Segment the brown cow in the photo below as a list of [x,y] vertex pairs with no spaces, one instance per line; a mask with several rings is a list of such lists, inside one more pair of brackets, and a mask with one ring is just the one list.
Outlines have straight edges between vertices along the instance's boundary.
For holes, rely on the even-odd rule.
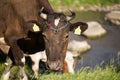
[[40,11],[40,15],[44,20],[44,24],[43,22],[44,27],[41,28],[42,33],[45,43],[45,47],[47,58],[47,60],[48,68],[52,70],[59,71],[63,71],[63,67],[64,61],[66,54],[67,47],[68,43],[69,31],[73,31],[79,26],[80,26],[82,34],[87,28],[87,24],[82,22],[70,23],[70,19],[71,21],[75,16],[75,14],[76,13],[72,12],[71,11],[72,15],[66,16],[65,14],[61,13],[45,14],[41,12]]
[[[36,33],[32,32],[31,31],[31,30],[33,23],[27,23],[31,20],[35,20],[35,21],[39,20],[39,22],[42,22],[42,18],[39,17],[38,12],[43,5],[46,8],[42,11],[45,13],[53,13],[53,10],[50,5],[48,1],[49,0],[0,0],[0,37],[4,37],[6,44],[10,46],[9,54],[8,55],[15,64],[19,66],[20,70],[20,76],[21,80],[27,80],[27,77],[24,71],[24,67],[23,67],[25,62],[24,55],[25,51],[26,53],[28,52],[29,54],[31,48],[32,53],[33,52],[37,52],[41,50],[44,50],[44,40],[43,40],[41,32]],[[9,77],[9,71],[12,66],[13,63],[10,61],[9,60],[9,64],[5,70],[3,74],[3,76],[2,80],[7,80]],[[28,48],[23,50],[22,49],[19,45],[19,43],[22,43]],[[28,49],[29,47],[29,51],[27,51]],[[35,51],[32,51],[33,50]]]

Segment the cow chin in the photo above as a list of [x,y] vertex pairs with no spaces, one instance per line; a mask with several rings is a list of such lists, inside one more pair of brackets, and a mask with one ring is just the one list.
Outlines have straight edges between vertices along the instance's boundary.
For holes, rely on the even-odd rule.
[[57,72],[56,71],[60,72],[63,71],[63,63],[59,60],[55,61],[47,61],[47,65],[49,70],[53,71]]

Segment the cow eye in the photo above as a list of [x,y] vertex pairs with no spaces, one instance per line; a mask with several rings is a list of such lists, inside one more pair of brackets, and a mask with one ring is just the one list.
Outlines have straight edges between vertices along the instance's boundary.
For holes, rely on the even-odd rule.
[[66,35],[65,38],[67,39],[69,36],[70,35]]

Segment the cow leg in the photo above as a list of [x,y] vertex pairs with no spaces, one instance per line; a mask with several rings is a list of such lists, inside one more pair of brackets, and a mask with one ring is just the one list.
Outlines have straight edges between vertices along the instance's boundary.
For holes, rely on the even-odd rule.
[[3,73],[1,80],[9,80],[10,70],[12,68],[12,64],[13,64],[11,59],[8,57],[7,58],[7,65]]
[[34,75],[37,79],[39,68],[39,60],[35,61],[36,62],[32,61],[33,65],[32,63],[32,69],[34,73]]
[[16,65],[24,65],[21,61],[22,57],[23,59],[24,53],[20,48],[18,45],[17,40],[19,40],[21,38],[17,35],[10,34],[13,32],[10,33],[9,31],[6,31],[5,36],[6,43],[10,46],[14,60]]
[[36,54],[30,56],[32,61],[32,69],[34,73],[34,75],[37,79],[39,68],[39,66],[40,56]]
[[[27,76],[24,70],[24,66],[23,65],[19,65],[19,70],[20,80],[28,80]],[[24,65],[25,63],[25,58],[24,56],[21,60],[21,63],[22,61]]]
[[47,60],[47,59],[45,51],[42,51],[38,52],[32,55],[30,55],[32,62],[32,69],[36,78],[37,78],[39,69],[39,64],[40,60],[44,62],[48,61]]
[[17,36],[19,37],[13,36],[11,38],[10,34],[7,34],[6,32],[5,38],[8,44],[9,46],[10,44],[10,46],[14,60],[15,64],[19,66],[19,71],[20,69],[19,73],[20,71],[20,80],[28,80],[27,76],[26,75],[24,70],[25,60],[24,53],[20,48],[17,43],[17,40],[21,37]]
[[26,75],[24,70],[24,66],[19,66],[19,68],[20,80],[28,80],[27,75]]

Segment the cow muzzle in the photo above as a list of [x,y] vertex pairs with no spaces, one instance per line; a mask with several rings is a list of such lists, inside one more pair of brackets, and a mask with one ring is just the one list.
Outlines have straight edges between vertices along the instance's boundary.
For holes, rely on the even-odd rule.
[[62,68],[62,63],[59,61],[49,61],[47,62],[48,66],[48,69],[54,71],[62,71],[63,67]]

